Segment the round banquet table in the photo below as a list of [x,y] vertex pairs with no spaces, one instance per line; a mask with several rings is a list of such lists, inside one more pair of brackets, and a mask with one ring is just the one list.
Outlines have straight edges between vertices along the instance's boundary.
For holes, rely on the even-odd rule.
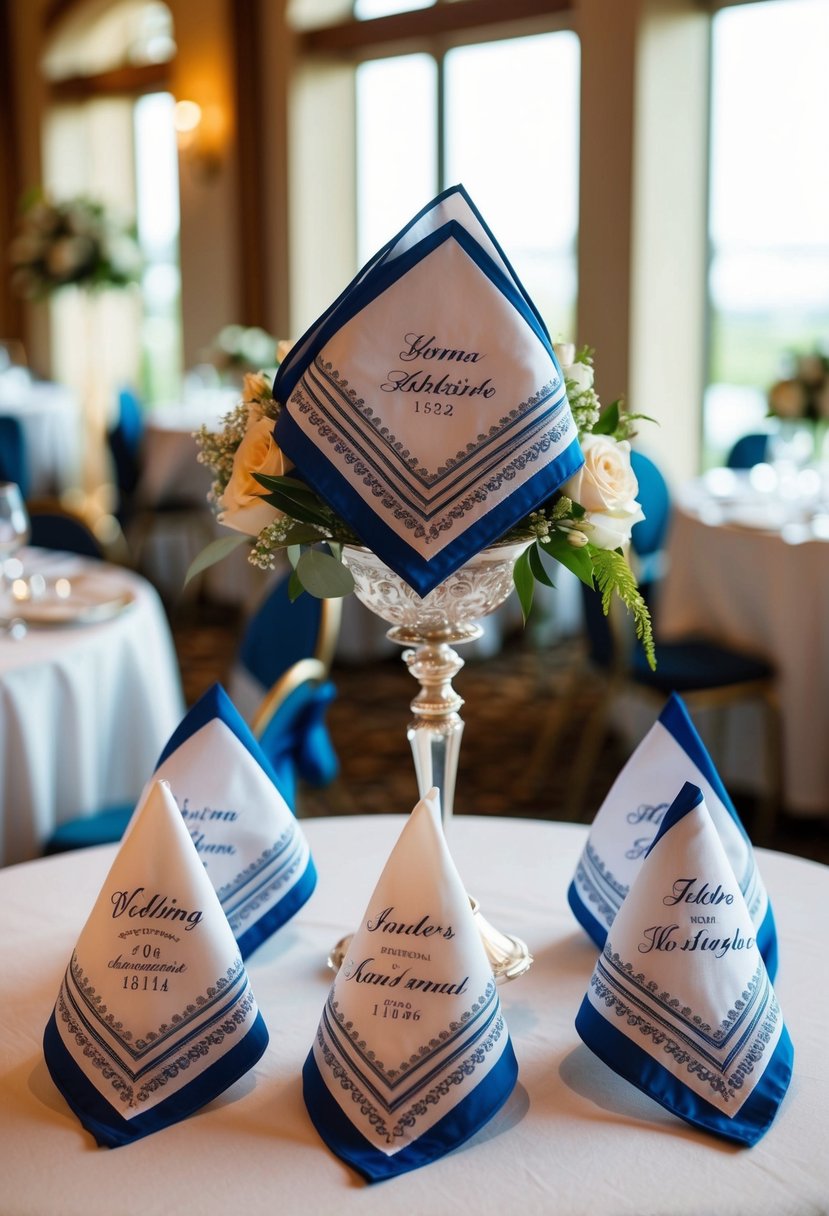
[[157,592],[147,581],[122,567],[34,548],[21,553],[26,574],[52,579],[62,575],[114,604],[112,615],[93,623],[70,622],[45,627],[31,624],[22,640],[0,631],[0,866],[37,857],[58,823],[136,799],[185,710],[181,682],[170,630]]
[[70,953],[116,851],[114,845],[34,862],[0,871],[0,975],[0,1140],[3,1156],[0,1208],[5,1216],[96,1216],[242,1212],[430,1216],[462,1210],[477,1214],[689,1216],[778,1216],[826,1213],[829,1202],[829,1163],[825,1143],[829,1096],[829,1064],[825,1028],[829,981],[819,962],[824,946],[829,867],[760,850],[758,857],[777,915],[781,952],[777,992],[795,1048],[795,1071],[788,1094],[767,1136],[753,1149],[740,1149],[691,1128],[612,1073],[580,1042],[573,1023],[597,955],[566,906],[566,891],[588,829],[550,822],[456,817],[448,836],[462,878],[492,924],[525,937],[536,957],[531,972],[501,988],[502,1003],[519,1063],[519,1081],[508,1103],[475,1138],[437,1162],[376,1186],[367,1186],[320,1142],[303,1106],[300,1075],[332,979],[323,962],[336,939],[357,924],[405,818],[400,815],[303,820],[319,873],[318,889],[293,920],[248,958],[248,973],[272,1040],[259,1064],[223,1095],[187,1120],[117,1150],[97,1149],[53,1086],[42,1056],[41,1041]]
[[[733,646],[766,656],[777,670],[783,749],[784,806],[795,816],[816,817],[829,815],[829,631],[829,509],[822,504],[755,490],[748,474],[716,469],[683,487],[674,510],[668,546],[668,567],[659,598],[659,633],[665,640],[705,631]],[[714,742],[715,759],[727,784],[755,790],[763,773],[762,715],[758,706],[729,709],[725,732],[707,728],[703,714],[697,723],[704,737]]]
[[51,382],[23,380],[15,391],[4,391],[0,380],[0,415],[15,417],[21,423],[29,474],[29,493],[32,497],[59,494],[78,484],[81,471],[81,423],[79,402],[75,394],[66,386]]

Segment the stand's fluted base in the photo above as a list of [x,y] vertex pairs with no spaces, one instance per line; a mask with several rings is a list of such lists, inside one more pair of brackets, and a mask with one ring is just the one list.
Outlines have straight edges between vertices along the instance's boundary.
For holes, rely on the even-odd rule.
[[[496,983],[503,983],[525,974],[530,968],[533,962],[533,957],[526,944],[520,938],[505,934],[494,928],[482,915],[476,900],[470,896],[472,910]],[[342,965],[353,935],[349,933],[338,941],[328,955],[327,966],[336,973]]]

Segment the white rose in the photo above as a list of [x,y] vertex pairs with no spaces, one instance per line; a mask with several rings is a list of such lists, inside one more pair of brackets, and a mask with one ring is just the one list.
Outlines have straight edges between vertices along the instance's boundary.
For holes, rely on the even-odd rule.
[[631,466],[629,442],[602,435],[586,435],[580,440],[585,462],[581,469],[561,487],[561,492],[583,507],[586,512],[585,522],[591,525],[588,535],[591,543],[600,548],[616,548],[628,543],[633,525],[645,518],[636,497],[639,489],[636,477]]
[[556,357],[563,370],[574,362],[576,353],[575,343],[553,343],[553,349]]
[[574,383],[576,387],[576,393],[582,393],[593,387],[594,378],[594,371],[592,367],[585,363],[577,362],[563,368],[565,379]]
[[252,536],[256,535],[268,524],[283,514],[262,499],[266,491],[254,477],[255,473],[274,476],[284,476],[293,466],[276,443],[273,435],[274,423],[272,419],[262,417],[249,426],[234,456],[232,476],[218,502],[222,510],[218,518],[223,525]]

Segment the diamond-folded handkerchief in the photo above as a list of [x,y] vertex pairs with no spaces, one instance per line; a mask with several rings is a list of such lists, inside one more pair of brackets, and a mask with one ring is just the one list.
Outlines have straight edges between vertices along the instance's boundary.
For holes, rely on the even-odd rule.
[[101,1146],[118,1147],[181,1120],[216,1097],[252,1068],[267,1047],[268,1035],[231,930],[168,787],[162,781],[155,784],[131,824],[73,952],[44,1036],[44,1055],[53,1080],[82,1123]]
[[685,1121],[743,1145],[752,1145],[766,1133],[788,1088],[793,1064],[793,1047],[755,937],[756,931],[700,789],[687,782],[670,807],[625,900],[615,918],[576,1019],[576,1027],[584,1042],[611,1068]]
[[278,789],[275,775],[263,751],[220,684],[211,686],[180,723],[162,753],[152,780],[167,780],[201,859],[212,881],[244,958],[292,917],[313,893],[317,876],[305,834]]
[[440,824],[437,790],[417,804],[390,856],[330,992],[303,1073],[305,1104],[320,1135],[333,1151],[371,1182],[388,1178],[436,1160],[475,1134],[508,1099],[517,1078],[517,1065],[490,966],[475,925],[471,907],[449,853]]
[[672,693],[658,719],[622,769],[594,819],[567,896],[577,920],[600,948],[663,818],[677,792],[687,780],[703,789],[707,806],[736,875],[756,931],[758,945],[772,980],[776,976],[778,957],[776,930],[771,906],[750,841],[722,781],[680,697]]
[[457,186],[434,201],[380,251],[291,351],[279,369],[273,392],[283,404],[277,423],[277,440],[321,496],[354,528],[358,536],[423,596],[478,551],[501,536],[575,472],[583,460],[562,377],[546,329],[491,233],[463,190]]

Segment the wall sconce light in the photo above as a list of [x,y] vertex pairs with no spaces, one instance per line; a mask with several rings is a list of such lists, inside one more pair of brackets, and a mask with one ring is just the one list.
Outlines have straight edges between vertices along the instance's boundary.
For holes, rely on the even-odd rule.
[[174,118],[178,146],[181,156],[189,162],[199,177],[207,179],[215,176],[220,169],[224,127],[223,113],[218,105],[204,107],[191,100],[179,100],[175,105]]

